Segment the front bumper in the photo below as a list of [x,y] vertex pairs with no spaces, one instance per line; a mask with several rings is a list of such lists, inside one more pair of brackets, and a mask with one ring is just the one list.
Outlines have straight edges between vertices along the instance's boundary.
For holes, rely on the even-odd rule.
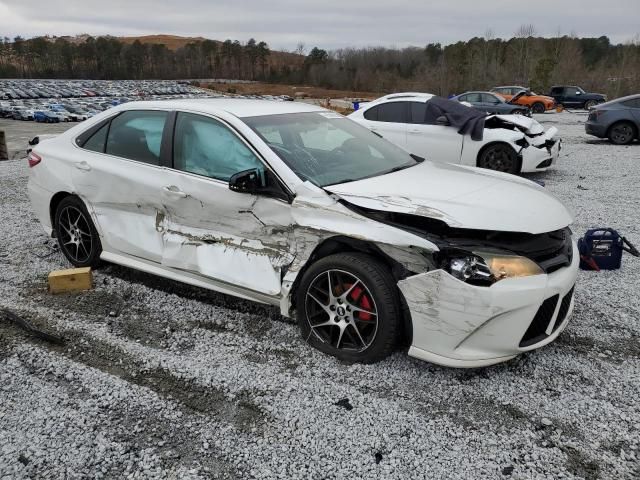
[[536,137],[527,139],[531,144],[527,147],[523,148],[521,152],[522,164],[521,172],[525,173],[546,171],[557,163],[562,146],[562,139],[554,137],[558,130],[554,127],[543,135]]
[[[437,270],[409,277],[397,283],[408,304],[413,326],[413,341],[408,355],[434,363],[454,367],[481,367],[506,361],[523,352],[535,349],[552,342],[565,327],[573,309],[574,300],[571,295],[577,276],[579,255],[574,241],[572,265],[548,274],[502,280],[489,287],[476,287],[458,280],[442,270]],[[534,337],[535,342],[523,342],[534,321],[541,325],[541,335]],[[551,300],[557,295],[555,306],[549,307]]]

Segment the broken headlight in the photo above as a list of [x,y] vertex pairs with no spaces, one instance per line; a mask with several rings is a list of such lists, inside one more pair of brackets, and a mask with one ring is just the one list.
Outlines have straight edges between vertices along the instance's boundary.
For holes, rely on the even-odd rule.
[[502,279],[521,277],[543,274],[544,272],[540,266],[531,260],[525,257],[503,253],[475,251],[471,252],[457,250],[445,253],[442,268],[459,280],[475,285],[488,286]]

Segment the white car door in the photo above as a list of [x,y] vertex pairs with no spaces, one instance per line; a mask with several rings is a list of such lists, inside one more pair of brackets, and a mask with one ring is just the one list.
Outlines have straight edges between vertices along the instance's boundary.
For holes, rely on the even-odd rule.
[[452,127],[443,125],[429,124],[425,123],[426,111],[426,102],[407,102],[410,106],[409,110],[411,123],[407,127],[407,142],[406,151],[433,161],[452,163],[460,163],[463,146],[464,136],[457,133],[456,129]]
[[407,146],[407,125],[408,121],[407,102],[401,101],[396,102],[389,102],[373,106],[367,109],[363,112],[363,118],[360,122],[373,131],[405,150]]
[[127,254],[160,263],[163,247],[162,236],[157,227],[157,223],[165,214],[161,190],[167,170],[161,164],[161,142],[167,111],[125,111],[101,127],[88,138],[79,137],[76,141],[80,150],[73,160],[72,181],[77,193],[82,197],[92,214],[102,236],[103,249],[110,252]]
[[278,296],[281,291],[281,271],[294,260],[291,209],[287,201],[260,195],[236,192],[229,189],[229,180],[232,175],[250,169],[257,169],[264,178],[266,168],[255,152],[224,123],[212,117],[192,113],[180,112],[176,116],[173,143],[173,169],[168,173],[163,190],[168,213],[159,226],[164,238],[162,266],[183,270],[215,281],[237,286],[270,296]]

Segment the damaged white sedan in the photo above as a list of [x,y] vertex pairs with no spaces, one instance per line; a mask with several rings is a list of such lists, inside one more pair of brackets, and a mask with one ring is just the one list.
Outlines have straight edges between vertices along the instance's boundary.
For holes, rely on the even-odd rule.
[[408,92],[388,95],[363,105],[360,109],[350,114],[349,118],[363,125],[411,153],[432,160],[479,167],[513,174],[545,171],[557,162],[561,148],[561,139],[557,138],[557,129],[553,127],[545,131],[542,125],[534,119],[521,115],[490,115],[460,103],[429,94]]
[[46,232],[56,237],[65,256],[74,266],[96,266],[100,259],[231,295],[278,306],[284,316],[297,316],[303,340],[322,351],[348,361],[373,362],[388,356],[401,342],[410,345],[409,355],[440,364],[459,367],[477,367],[500,362],[553,341],[564,328],[571,314],[578,257],[569,226],[573,219],[566,209],[539,185],[510,175],[429,161],[411,155],[346,118],[315,106],[298,103],[232,99],[210,99],[127,103],[96,116],[54,138],[39,142],[29,156],[30,176],[28,188],[33,207]]

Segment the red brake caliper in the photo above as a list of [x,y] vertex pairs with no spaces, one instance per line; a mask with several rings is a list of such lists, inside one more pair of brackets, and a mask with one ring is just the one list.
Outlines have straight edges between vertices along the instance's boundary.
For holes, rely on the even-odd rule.
[[[355,301],[361,296],[358,306],[363,309],[370,311],[371,309],[371,302],[367,295],[363,294],[363,290],[360,286],[356,286],[351,292],[349,296]],[[371,320],[372,315],[368,313],[362,312],[358,312],[358,318],[361,320],[367,321]],[[348,284],[347,289],[352,286]]]

